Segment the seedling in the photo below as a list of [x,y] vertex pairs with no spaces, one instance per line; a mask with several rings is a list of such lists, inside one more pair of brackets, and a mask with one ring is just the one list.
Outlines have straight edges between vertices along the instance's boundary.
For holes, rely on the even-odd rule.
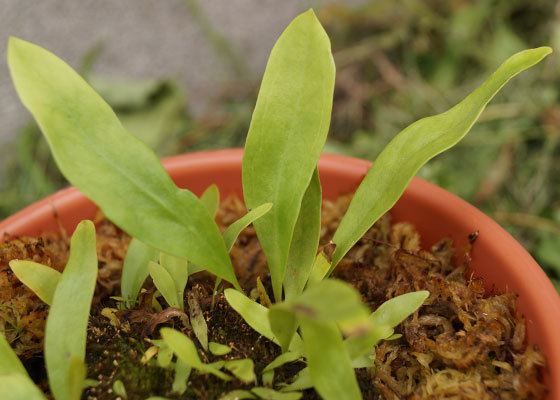
[[[546,47],[523,51],[509,58],[481,86],[449,111],[414,123],[397,135],[378,157],[358,189],[332,240],[336,247],[331,261],[323,254],[317,255],[320,227],[321,189],[317,166],[329,130],[335,77],[335,69],[328,37],[311,10],[297,17],[280,36],[270,55],[249,130],[243,160],[243,193],[249,212],[222,235],[213,221],[220,195],[216,187],[210,187],[200,199],[187,190],[176,187],[153,152],[147,146],[124,130],[112,110],[95,91],[64,62],[40,47],[16,38],[9,39],[8,60],[16,90],[44,133],[59,167],[68,180],[99,206],[108,218],[133,237],[124,265],[121,294],[131,308],[148,274],[169,306],[185,309],[184,290],[189,276],[204,269],[231,283],[234,288],[224,290],[225,298],[255,331],[282,347],[283,354],[266,367],[261,381],[271,385],[276,367],[299,360],[308,364],[293,382],[278,391],[262,387],[226,394],[224,398],[300,398],[300,390],[312,387],[325,399],[361,399],[354,368],[373,367],[371,356],[377,342],[394,338],[394,327],[420,307],[429,294],[425,291],[406,294],[388,301],[372,314],[361,301],[358,292],[348,284],[328,278],[339,262],[379,217],[393,206],[423,163],[462,140],[487,104],[509,79],[540,61],[552,51]],[[57,400],[73,398],[85,376],[68,376],[68,363],[82,362],[85,326],[72,326],[63,320],[47,324],[46,356],[52,390]],[[270,270],[274,303],[267,308],[243,294],[228,255],[240,231],[253,222]],[[160,352],[171,350],[177,357],[175,390],[182,392],[191,369],[226,380],[237,379],[249,384],[257,380],[251,359],[206,364],[200,359],[195,342],[176,330],[161,328]],[[23,265],[15,265],[14,271],[37,293],[56,286],[48,321],[61,319],[57,303],[73,295],[64,289],[65,271],[57,285],[54,273],[47,276],[45,284],[25,279]],[[80,339],[80,349],[71,350],[79,357],[60,359],[62,344],[48,332],[63,328]],[[187,294],[191,323],[203,348],[207,350],[206,325],[195,298]],[[41,398],[24,373],[1,376],[13,387],[29,391],[29,398]],[[4,343],[1,370],[22,370]],[[272,303],[262,284],[258,286],[263,304]],[[91,282],[79,281],[73,287],[91,289]],[[228,349],[210,343],[210,352],[222,352]],[[171,366],[162,355],[161,366]],[[84,247],[95,244],[92,236]]]

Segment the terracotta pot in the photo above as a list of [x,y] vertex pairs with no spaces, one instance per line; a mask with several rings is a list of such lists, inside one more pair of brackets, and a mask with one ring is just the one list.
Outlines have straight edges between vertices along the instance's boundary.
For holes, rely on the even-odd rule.
[[[560,333],[560,297],[542,270],[520,244],[496,223],[468,203],[438,187],[415,177],[391,213],[397,221],[409,221],[415,224],[422,236],[423,247],[428,247],[443,237],[452,236],[457,249],[464,249],[468,242],[468,234],[478,231],[479,235],[471,253],[472,258],[471,267],[474,275],[483,277],[488,290],[515,292],[519,294],[518,311],[527,317],[528,341],[539,345],[547,358],[548,366],[545,381],[550,391],[547,399],[560,399],[560,348],[557,338]],[[189,189],[199,196],[210,183],[217,183],[223,196],[232,192],[241,195],[241,167],[242,149],[203,152],[168,158],[162,161],[176,184]],[[0,223],[0,232],[15,235],[37,235],[44,231],[54,231],[58,229],[54,211],[63,225],[70,233],[80,220],[94,217],[96,206],[74,188],[67,188],[24,209]],[[324,197],[331,199],[354,190],[370,167],[370,162],[337,155],[326,154],[321,157],[319,167]]]

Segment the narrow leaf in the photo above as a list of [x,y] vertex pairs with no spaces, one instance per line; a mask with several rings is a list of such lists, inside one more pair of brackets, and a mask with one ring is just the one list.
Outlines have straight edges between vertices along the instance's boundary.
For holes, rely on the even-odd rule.
[[298,322],[296,318],[296,314],[290,308],[286,307],[282,304],[278,304],[270,308],[268,315],[270,326],[281,347],[283,352],[287,351],[298,327]]
[[87,325],[97,277],[98,266],[97,261],[95,227],[91,221],[82,221],[78,225],[71,239],[69,258],[56,289],[46,323],[45,334],[45,361],[51,390],[57,400],[72,400],[70,390],[72,385],[69,379],[68,371],[72,363],[77,361],[70,361],[74,358],[85,361],[85,353],[87,333]]
[[218,210],[219,205],[220,201],[220,195],[218,187],[214,183],[207,188],[201,196],[200,199],[203,204],[206,208],[212,217],[215,217]]
[[178,359],[175,365],[175,371],[174,380],[172,386],[172,390],[178,394],[182,394],[186,391],[187,387],[187,383],[192,369],[191,366],[184,362],[180,359]]
[[311,270],[308,281],[308,287],[318,283],[322,281],[329,271],[331,266],[331,265],[323,251],[316,256],[316,257]]
[[270,212],[254,223],[260,241],[266,254],[271,274],[273,290],[276,301],[281,301],[282,286],[290,245],[304,194],[310,182],[325,142],[330,123],[335,73],[329,38],[313,12],[309,10],[294,19],[279,38],[272,50],[265,71],[246,142],[242,168],[244,197],[248,207],[252,208],[269,201],[275,204]]
[[26,370],[16,354],[12,349],[10,345],[6,339],[3,333],[0,333],[0,376],[11,374],[19,374],[28,378],[28,374]]
[[182,259],[165,253],[161,253],[159,258],[161,266],[169,273],[173,280],[176,289],[177,299],[180,304],[184,304],[184,290],[187,284],[188,278],[189,277],[188,262]]
[[302,293],[308,280],[316,256],[319,243],[321,226],[321,212],[322,194],[318,171],[316,168],[302,201],[301,207],[295,227],[289,252],[284,282],[285,296],[288,300]]
[[239,400],[256,399],[256,397],[250,392],[246,390],[234,390],[230,392],[219,398],[219,400]]
[[196,336],[203,348],[207,351],[208,349],[208,329],[206,321],[203,313],[194,292],[190,291],[188,294],[188,301],[190,317],[192,328]]
[[169,306],[183,310],[184,308],[183,302],[179,302],[177,295],[177,289],[173,280],[171,276],[168,271],[159,264],[155,262],[151,261],[148,264],[148,268],[150,276],[151,276],[155,286],[163,296],[169,305]]
[[70,360],[68,368],[68,383],[70,395],[70,399],[75,400],[80,400],[82,392],[85,386],[86,375],[87,371],[86,365],[83,359],[78,356],[73,356]]
[[420,307],[429,295],[429,291],[417,291],[400,295],[385,302],[374,311],[370,316],[370,320],[374,326],[381,326],[385,325],[391,327],[396,327],[410,315]]
[[0,375],[0,398],[3,400],[46,400],[45,396],[42,392],[32,381],[29,377],[16,373],[5,375]]
[[226,361],[223,367],[232,373],[232,374],[245,383],[249,383],[256,380],[256,376],[254,372],[254,364],[253,360],[249,358],[245,358],[245,359]]
[[358,384],[350,358],[347,352],[341,335],[335,323],[320,322],[313,320],[301,319],[301,332],[305,344],[306,358],[312,383],[315,389],[324,400],[354,400],[362,398]]
[[258,395],[260,399],[267,400],[299,400],[303,395],[302,393],[296,392],[285,393],[276,391],[272,389],[263,387],[256,387],[250,390]]
[[[173,350],[168,346],[166,342],[162,340],[161,343],[158,343],[157,362],[158,366],[162,368],[167,368],[171,363],[173,356]],[[156,344],[154,340],[152,343]]]
[[293,362],[301,358],[301,355],[294,352],[286,352],[277,357],[263,369],[263,373],[269,371],[274,370],[274,369],[284,365],[285,364],[291,362]]
[[214,342],[209,342],[209,349],[212,354],[217,356],[221,356],[230,353],[232,350],[229,346],[222,344]]
[[260,278],[261,277],[257,277],[257,292],[258,290],[261,305],[262,305],[268,308],[272,305],[272,303],[264,286]]
[[380,325],[374,327],[370,330],[361,334],[352,336],[346,339],[344,342],[347,352],[353,361],[365,354],[370,354],[379,341],[389,337],[393,334],[394,330],[390,326],[384,325]]
[[127,251],[123,265],[121,283],[121,296],[129,302],[125,303],[127,307],[131,307],[133,303],[131,302],[136,300],[141,288],[149,274],[148,267],[148,261],[158,261],[159,251],[135,238],[132,238]]
[[286,392],[293,391],[300,391],[312,388],[313,386],[310,375],[308,366],[299,372],[296,376],[294,380],[288,385],[284,386],[281,390],[283,392],[288,391]]
[[194,343],[185,335],[180,332],[170,328],[162,328],[160,331],[164,341],[172,348],[177,357],[187,364],[196,369],[202,373],[209,373],[214,375],[223,380],[228,381],[232,379],[232,378],[215,368],[202,362],[199,356]]
[[[250,299],[238,291],[233,289],[226,289],[224,292],[226,299],[232,308],[242,316],[246,323],[263,336],[277,344],[279,344],[278,340],[275,336],[271,328],[268,316],[269,310],[261,305]],[[296,334],[293,338],[288,349],[303,355],[303,344],[300,337]]]
[[[194,262],[239,287],[231,263],[218,228],[209,212],[199,199],[189,191],[177,188],[153,152],[147,146],[124,129],[107,103],[69,66],[53,54],[31,43],[11,37],[8,46],[8,63],[14,84],[23,103],[34,116],[47,140],[60,170],[68,180],[102,209],[108,218],[132,236],[159,250]],[[123,202],[123,193],[127,200]]]
[[239,234],[248,226],[256,220],[260,218],[268,212],[272,207],[272,203],[265,203],[251,210],[245,215],[230,225],[223,234],[223,238],[227,249],[231,251]]
[[12,270],[18,279],[38,296],[42,300],[47,304],[51,305],[55,290],[61,275],[58,271],[50,267],[30,261],[16,260],[12,260],[9,264]]
[[509,58],[479,87],[461,102],[444,113],[417,121],[395,136],[379,155],[355,193],[348,210],[341,222],[333,238],[336,247],[333,257],[331,271],[352,247],[378,219],[394,205],[418,170],[430,159],[453,146],[466,135],[488,103],[503,86],[514,76],[538,63],[552,51],[548,46],[520,52]]

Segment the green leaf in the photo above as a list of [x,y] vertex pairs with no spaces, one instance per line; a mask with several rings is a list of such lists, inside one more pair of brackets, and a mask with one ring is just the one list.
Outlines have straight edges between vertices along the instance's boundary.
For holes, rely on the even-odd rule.
[[96,238],[94,224],[90,221],[82,221],[78,225],[71,239],[69,258],[56,289],[46,323],[45,334],[45,361],[51,390],[57,400],[72,400],[70,390],[72,386],[68,374],[69,367],[77,361],[70,361],[75,357],[80,360],[85,360],[85,355],[87,332],[87,325],[97,277],[98,268],[96,248]]
[[271,308],[271,315],[273,310],[283,310],[288,311],[301,318],[317,321],[328,322],[334,322],[347,334],[351,334],[357,331],[360,332],[364,329],[368,329],[368,320],[369,312],[366,306],[362,303],[360,295],[357,290],[345,282],[333,279],[327,279],[307,289],[299,296],[293,300],[277,304]]
[[222,344],[214,342],[209,342],[209,351],[214,355],[218,356],[222,356],[231,352],[232,350],[229,346]]
[[230,251],[233,247],[237,238],[242,231],[244,229],[256,220],[260,218],[268,212],[272,207],[272,203],[265,203],[251,210],[245,215],[230,225],[223,234],[223,238],[227,249]]
[[148,261],[157,261],[160,252],[152,247],[133,237],[127,250],[123,265],[121,281],[121,296],[128,301],[125,307],[132,307],[132,302],[136,300],[145,280],[149,276],[148,265]]
[[167,368],[171,363],[173,356],[173,350],[169,347],[165,341],[158,341],[152,340],[152,343],[158,345],[157,362],[158,366],[162,368]]
[[313,387],[313,383],[312,383],[308,366],[299,372],[291,383],[285,386],[280,390],[283,392],[288,391],[299,391],[309,389]]
[[260,277],[257,277],[256,284],[259,295],[260,300],[260,304],[268,308],[272,305],[272,303],[264,286],[261,281]]
[[301,355],[297,353],[293,352],[287,352],[282,354],[277,357],[263,369],[263,373],[266,372],[273,370],[287,363],[296,361],[297,360],[302,357],[301,356]]
[[[247,324],[260,334],[277,344],[279,344],[278,340],[275,336],[271,328],[268,316],[269,310],[263,306],[250,299],[238,291],[230,288],[225,290],[224,293],[226,299],[232,308],[241,315]],[[289,347],[290,350],[303,355],[303,344],[300,337],[295,334]]]
[[285,297],[289,300],[302,293],[309,278],[316,256],[319,243],[321,227],[321,214],[322,194],[318,171],[316,168],[302,201],[301,207],[295,227],[290,247],[284,281]]
[[204,349],[204,350],[208,351],[208,329],[206,321],[203,313],[194,292],[190,291],[188,294],[188,300],[190,319],[193,331],[194,331],[195,335]]
[[85,384],[87,369],[86,365],[83,359],[78,356],[73,356],[70,360],[68,368],[68,384],[70,396],[70,399],[75,400],[80,400],[82,392],[85,387]]
[[46,400],[45,396],[39,388],[33,383],[29,377],[16,373],[5,375],[0,375],[0,397],[4,400]]
[[250,392],[245,390],[234,390],[230,392],[219,398],[219,400],[240,400],[253,399],[257,398]]
[[200,198],[201,201],[208,211],[212,217],[215,217],[218,210],[219,205],[220,201],[220,195],[218,187],[214,184],[212,184],[204,191]]
[[429,295],[429,292],[424,290],[404,294],[391,299],[385,302],[374,311],[370,316],[370,320],[374,326],[381,326],[385,325],[393,328],[398,325],[421,306]]
[[12,349],[10,345],[6,339],[3,333],[0,333],[0,376],[17,373],[23,376],[28,377],[28,373],[16,354]]
[[148,267],[149,273],[152,278],[155,286],[163,296],[169,305],[169,306],[183,310],[184,308],[183,302],[179,302],[177,295],[177,289],[173,280],[173,279],[167,270],[157,263],[149,260]]
[[[108,218],[132,236],[159,250],[194,262],[239,287],[229,257],[218,228],[202,202],[190,191],[177,188],[153,152],[142,142],[125,131],[112,110],[94,90],[69,66],[51,53],[31,43],[11,37],[8,46],[8,62],[14,84],[22,101],[34,116],[45,136],[60,170],[68,180],[102,209]],[[123,193],[128,201],[123,201]]]
[[352,361],[354,361],[358,358],[364,355],[369,355],[374,349],[378,342],[391,336],[394,331],[392,327],[385,325],[380,325],[374,327],[370,330],[361,334],[352,336],[346,339],[344,342],[346,349]]
[[304,394],[296,392],[287,393],[279,392],[269,388],[261,387],[256,387],[250,390],[258,395],[260,399],[269,400],[299,400]]
[[16,260],[12,260],[9,264],[12,270],[18,279],[38,296],[42,300],[47,304],[51,305],[55,290],[61,275],[58,271],[50,267],[30,261]]
[[230,288],[225,290],[224,293],[226,299],[232,308],[241,315],[247,324],[260,334],[272,341],[276,341],[273,331],[272,332],[268,318],[269,310],[263,306],[250,299],[240,292]]
[[315,389],[324,400],[354,400],[362,398],[358,384],[350,358],[347,352],[341,335],[335,323],[323,322],[303,318],[301,322],[301,333],[305,344],[306,358],[312,383]]
[[271,274],[273,290],[276,301],[282,301],[282,286],[290,245],[304,194],[310,182],[325,143],[330,122],[335,74],[329,38],[313,12],[309,10],[295,18],[278,39],[271,52],[266,68],[247,137],[242,165],[243,191],[247,207],[252,208],[267,202],[275,204],[270,212],[255,222],[255,228],[267,258]]
[[290,309],[282,305],[284,304],[278,304],[270,308],[268,315],[270,326],[281,347],[283,352],[287,351],[292,340],[298,328],[298,322],[295,313]]
[[126,389],[122,381],[120,380],[115,380],[112,387],[113,389],[113,391],[116,395],[126,399],[127,397]]
[[329,271],[331,266],[331,265],[323,251],[316,256],[316,257],[311,270],[308,280],[308,287],[318,283],[322,281]]
[[430,159],[453,146],[466,135],[488,103],[503,86],[514,76],[538,63],[552,51],[549,47],[542,47],[517,53],[504,62],[484,83],[461,102],[444,113],[417,121],[395,136],[379,155],[355,193],[348,210],[341,222],[333,238],[336,247],[333,257],[331,271],[352,247],[375,222],[379,218],[394,205],[418,170]]
[[186,391],[187,387],[187,383],[192,369],[191,366],[184,362],[180,359],[178,359],[175,365],[175,371],[174,380],[172,386],[172,390],[178,394],[182,394]]
[[223,380],[228,381],[232,379],[232,378],[212,366],[202,363],[199,356],[194,343],[185,335],[180,332],[170,328],[162,328],[160,331],[164,341],[172,348],[177,357],[185,363],[196,369],[202,373],[209,373],[214,375]]
[[182,259],[165,253],[161,253],[159,258],[161,266],[167,271],[172,278],[175,286],[176,290],[177,299],[180,304],[184,304],[184,290],[187,284],[189,275],[188,261]]
[[249,383],[256,380],[256,376],[254,372],[254,364],[253,360],[249,358],[244,359],[236,360],[225,361],[224,368],[231,372],[232,374],[245,383]]

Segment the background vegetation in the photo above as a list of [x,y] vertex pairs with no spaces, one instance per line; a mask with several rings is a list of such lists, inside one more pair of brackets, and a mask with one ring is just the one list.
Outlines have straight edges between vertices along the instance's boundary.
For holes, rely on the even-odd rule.
[[[560,154],[560,6],[549,0],[450,0],[404,1],[378,0],[366,2],[357,10],[338,3],[317,11],[331,38],[337,71],[333,118],[327,150],[373,160],[384,145],[398,132],[413,121],[445,110],[460,100],[511,54],[524,48],[550,45],[557,51],[542,64],[511,82],[487,109],[471,133],[459,145],[430,162],[418,175],[453,192],[481,209],[503,225],[529,250],[557,285],[560,273],[560,163],[556,162]],[[185,105],[185,91],[173,81],[132,81],[96,76],[92,72],[96,57],[103,48],[94,48],[84,56],[81,72],[115,109],[126,127],[144,140],[162,156],[199,150],[243,146],[260,79],[249,80],[242,58],[212,26],[195,2],[190,0],[189,9],[225,63],[238,78],[229,83],[204,111],[194,116]],[[0,219],[65,185],[36,126],[30,122],[20,133],[0,172]]]

